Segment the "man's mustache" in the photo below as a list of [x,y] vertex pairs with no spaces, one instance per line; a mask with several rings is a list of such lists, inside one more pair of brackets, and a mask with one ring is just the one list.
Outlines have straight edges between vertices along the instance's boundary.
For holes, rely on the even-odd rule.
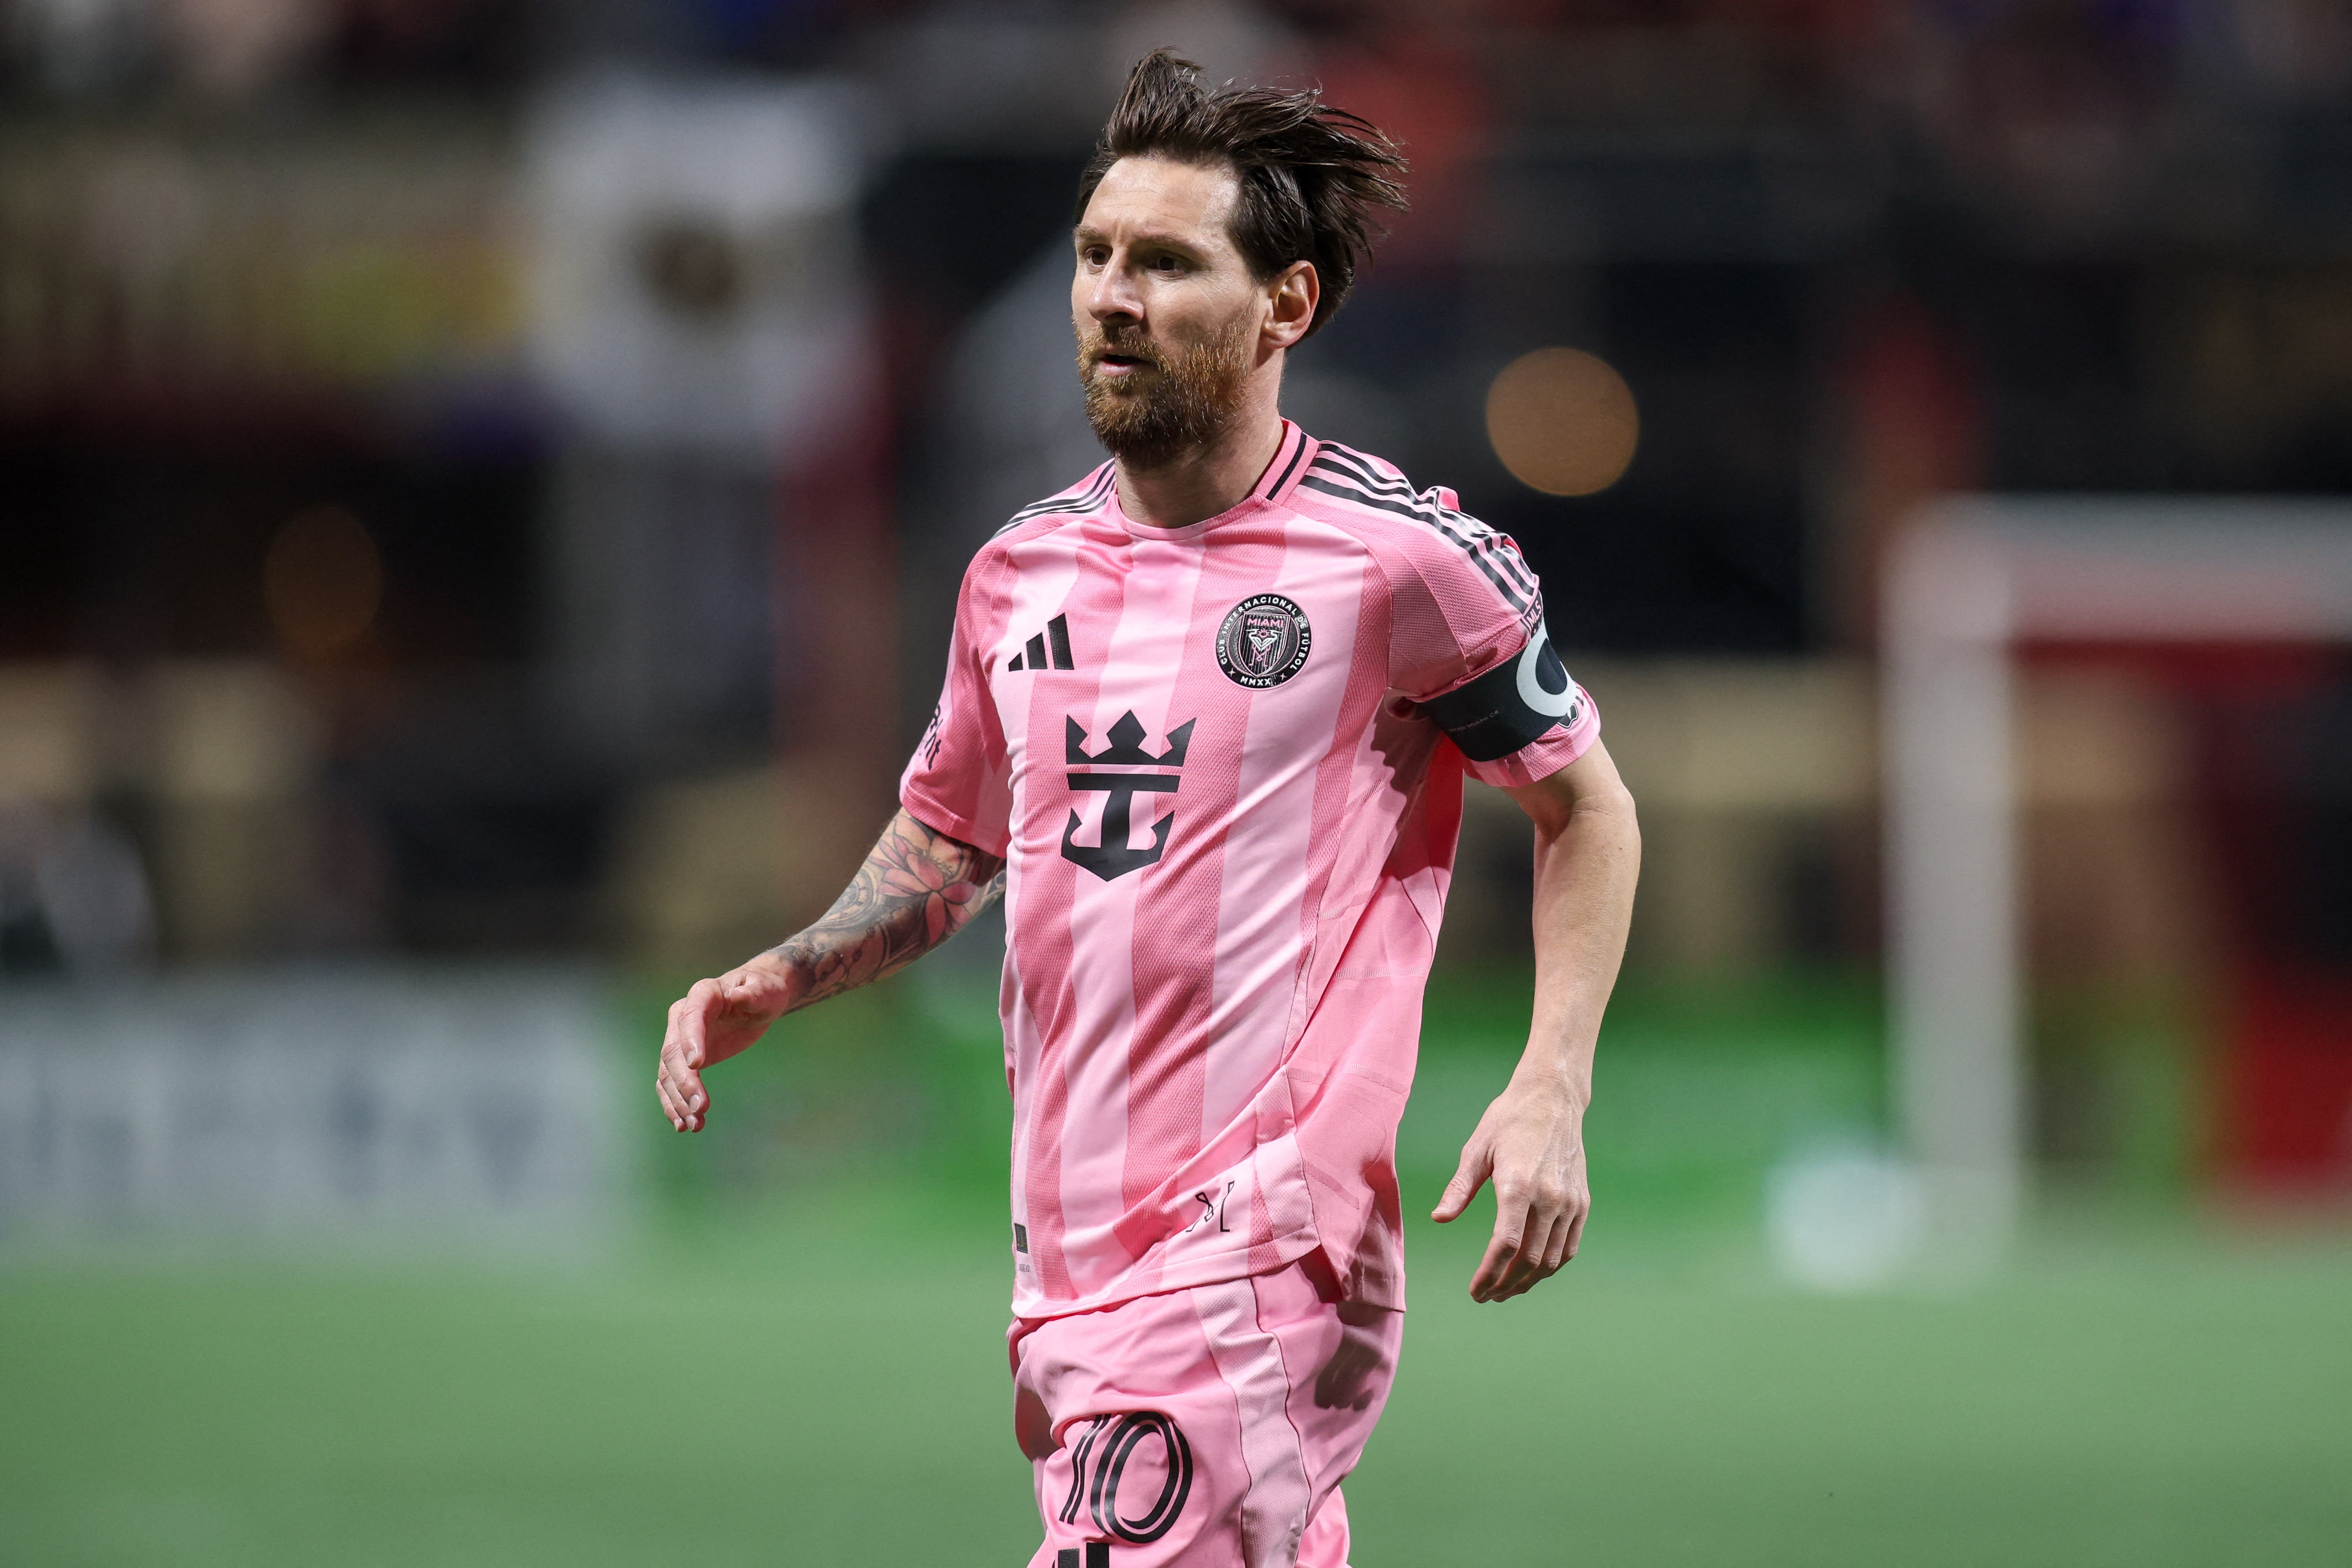
[[1160,357],[1145,340],[1139,338],[1110,337],[1097,332],[1089,336],[1085,342],[1085,360],[1089,368],[1098,364],[1105,357],[1115,354],[1157,367],[1162,364]]

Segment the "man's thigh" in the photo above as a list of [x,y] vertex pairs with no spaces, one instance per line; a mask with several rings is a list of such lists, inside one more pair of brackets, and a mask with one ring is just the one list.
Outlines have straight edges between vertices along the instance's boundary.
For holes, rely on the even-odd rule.
[[1339,1568],[1347,1555],[1343,1509],[1335,1504],[1311,1536],[1307,1531],[1360,1454],[1392,1379],[1402,1314],[1339,1306],[1320,1299],[1304,1268],[1141,1299],[1105,1311],[1015,1325],[1016,1428],[1033,1461],[1045,1537],[1034,1568],[1290,1568],[1306,1540],[1310,1568]]

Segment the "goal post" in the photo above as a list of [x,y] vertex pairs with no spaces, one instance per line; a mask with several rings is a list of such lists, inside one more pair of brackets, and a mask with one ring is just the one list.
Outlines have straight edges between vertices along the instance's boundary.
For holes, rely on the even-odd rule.
[[2236,498],[1974,496],[1942,497],[1916,511],[1892,540],[1882,574],[1882,687],[1893,1113],[1923,1192],[1930,1264],[1965,1268],[1994,1260],[2012,1240],[2032,1184],[2026,1124],[2025,994],[2013,711],[2014,647],[2022,641],[2125,643],[2312,642],[2352,640],[2352,502]]

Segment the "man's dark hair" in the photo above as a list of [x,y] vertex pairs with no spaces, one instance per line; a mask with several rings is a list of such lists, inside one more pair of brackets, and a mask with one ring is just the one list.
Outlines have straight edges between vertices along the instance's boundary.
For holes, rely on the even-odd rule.
[[1321,289],[1308,336],[1338,311],[1371,246],[1374,208],[1402,211],[1408,203],[1399,178],[1407,166],[1395,143],[1365,119],[1322,103],[1319,89],[1286,90],[1265,87],[1203,88],[1197,66],[1162,47],[1139,60],[1081,177],[1076,211],[1079,218],[1111,165],[1125,157],[1159,156],[1187,163],[1229,165],[1239,177],[1239,198],[1230,223],[1230,237],[1260,282],[1301,258],[1314,265]]

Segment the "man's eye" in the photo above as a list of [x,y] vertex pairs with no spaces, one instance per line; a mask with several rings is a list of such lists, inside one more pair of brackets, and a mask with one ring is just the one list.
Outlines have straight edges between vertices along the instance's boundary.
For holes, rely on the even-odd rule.
[[1182,265],[1180,259],[1170,256],[1163,256],[1155,259],[1151,265],[1153,269],[1160,272],[1172,274],[1182,270]]

